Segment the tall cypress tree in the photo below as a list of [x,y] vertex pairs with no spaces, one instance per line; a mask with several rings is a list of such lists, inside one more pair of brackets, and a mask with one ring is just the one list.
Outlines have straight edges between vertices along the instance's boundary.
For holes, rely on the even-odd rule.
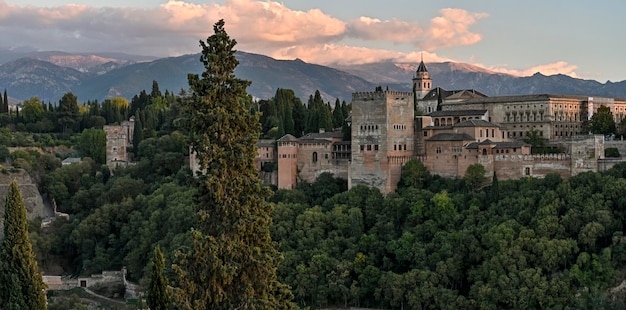
[[305,124],[307,115],[307,111],[305,106],[298,97],[294,98],[294,103],[292,113],[293,113],[294,129],[294,136],[298,137],[302,136],[305,130]]
[[255,144],[258,140],[260,130],[259,117],[248,112],[241,97],[249,96],[246,91],[251,82],[236,78],[234,71],[238,64],[234,48],[236,41],[230,38],[224,29],[224,21],[220,20],[214,26],[214,34],[200,42],[202,53],[200,59],[206,69],[201,76],[190,74],[188,78],[192,94],[185,107],[190,116],[190,132],[191,146],[198,159],[202,173],[197,176],[198,191],[196,202],[199,227],[192,231],[193,245],[187,252],[177,252],[177,264],[173,266],[178,275],[178,288],[175,296],[181,307],[189,309],[282,309],[293,308],[292,295],[288,288],[277,280],[276,271],[281,256],[271,239],[269,231],[272,207],[266,200],[271,194],[269,189],[261,185],[254,163],[256,153]]
[[335,102],[334,107],[332,111],[333,122],[333,126],[334,128],[338,128],[342,127],[343,124],[346,117],[343,113],[343,111],[338,97]]
[[7,91],[5,88],[4,91],[3,98],[4,96],[3,103],[3,108],[2,112],[4,113],[8,113],[8,108],[9,104],[8,100]]
[[141,111],[137,109],[137,113],[135,115],[135,119],[133,131],[133,151],[136,156],[138,153],[138,149],[139,145],[143,139],[143,125],[141,119]]
[[166,310],[170,306],[171,300],[168,290],[168,282],[163,272],[165,261],[163,254],[158,245],[154,250],[153,259],[151,265],[151,270],[150,281],[147,294],[147,303],[150,309],[159,310]]
[[28,235],[28,227],[26,215],[26,210],[16,179],[10,185],[6,199],[4,219],[4,234],[0,249],[0,304],[7,309],[46,309],[45,285],[41,274],[38,270],[37,264]]

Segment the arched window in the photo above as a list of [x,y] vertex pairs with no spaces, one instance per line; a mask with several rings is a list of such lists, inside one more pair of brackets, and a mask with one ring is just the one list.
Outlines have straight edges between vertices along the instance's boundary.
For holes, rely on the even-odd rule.
[[313,152],[312,155],[312,162],[315,163],[318,161],[318,156],[317,152]]

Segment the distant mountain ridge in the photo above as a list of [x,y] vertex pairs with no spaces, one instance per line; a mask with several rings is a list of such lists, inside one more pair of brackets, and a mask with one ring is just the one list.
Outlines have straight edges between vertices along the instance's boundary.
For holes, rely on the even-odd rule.
[[[22,100],[37,96],[44,101],[55,103],[66,93],[70,91],[77,95],[80,101],[99,100],[116,96],[130,98],[143,90],[150,90],[153,80],[157,81],[162,91],[167,90],[176,93],[188,89],[187,79],[188,73],[199,74],[204,70],[199,60],[199,54],[162,58],[114,53],[76,54],[57,52],[9,52],[0,50],[0,90],[7,88],[10,97]],[[247,91],[257,99],[270,99],[278,88],[292,89],[304,102],[318,89],[325,100],[333,103],[336,98],[350,102],[352,92],[371,91],[377,86],[387,87],[392,90],[411,91],[411,80],[418,63],[404,63],[382,62],[358,65],[330,67],[307,63],[301,60],[277,60],[267,56],[237,51],[237,57],[240,63],[235,72],[239,78],[253,81]],[[538,73],[528,77],[520,77],[494,72],[468,64],[447,62],[443,63],[426,63],[434,85],[450,90],[459,89],[475,89],[490,96],[545,93],[626,98],[626,81],[601,83],[596,81],[578,79],[563,75],[546,76]]]

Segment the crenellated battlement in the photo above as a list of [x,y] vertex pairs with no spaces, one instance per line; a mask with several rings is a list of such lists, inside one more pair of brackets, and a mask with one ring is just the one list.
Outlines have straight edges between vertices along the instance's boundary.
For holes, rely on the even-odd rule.
[[375,100],[383,100],[389,97],[413,97],[413,92],[395,91],[375,91],[373,92],[356,92],[352,94],[352,100],[354,101],[358,100],[362,101]]
[[412,92],[400,91],[386,91],[385,93],[392,96],[413,96],[413,94]]
[[383,92],[377,91],[379,92],[356,92],[352,94],[352,100],[354,101],[359,100],[363,101],[372,100],[381,100],[385,98],[385,93]]

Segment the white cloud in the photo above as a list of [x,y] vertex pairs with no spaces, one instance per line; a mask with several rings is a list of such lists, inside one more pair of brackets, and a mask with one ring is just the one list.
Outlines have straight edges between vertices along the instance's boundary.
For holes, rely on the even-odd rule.
[[508,74],[518,76],[530,76],[538,72],[544,75],[549,75],[562,74],[570,76],[575,78],[579,78],[575,71],[578,67],[575,65],[570,64],[564,61],[558,61],[558,62],[547,64],[534,66],[530,68],[526,69],[509,69],[505,67],[501,66],[497,66],[489,67],[482,65],[477,65],[496,72]]
[[425,36],[426,32],[415,22],[408,22],[395,19],[383,21],[375,18],[365,17],[360,17],[360,18],[349,23],[349,36],[365,40],[386,41],[396,43],[415,43]]

